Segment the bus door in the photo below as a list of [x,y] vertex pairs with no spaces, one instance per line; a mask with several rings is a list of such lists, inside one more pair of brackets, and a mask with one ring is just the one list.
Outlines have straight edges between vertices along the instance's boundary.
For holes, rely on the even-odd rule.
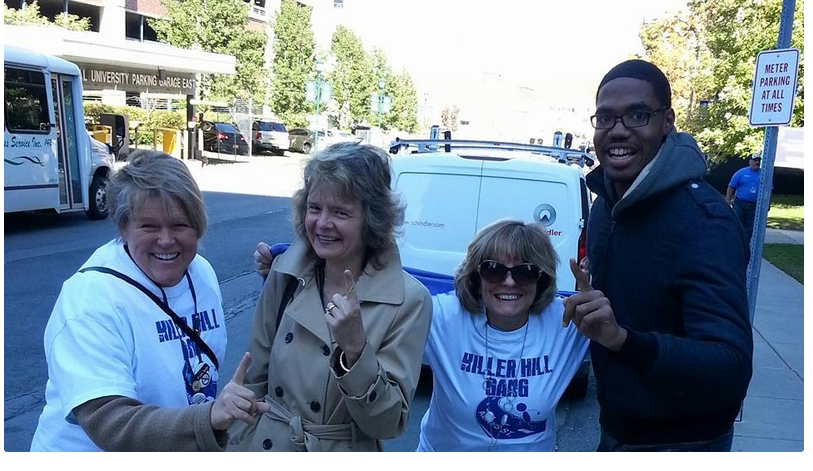
[[78,137],[79,128],[76,124],[80,124],[84,130],[84,123],[76,123],[76,106],[82,106],[74,95],[71,76],[65,76],[58,74],[51,74],[51,82],[56,132],[56,139],[60,204],[60,211],[83,207],[83,196],[79,160]]

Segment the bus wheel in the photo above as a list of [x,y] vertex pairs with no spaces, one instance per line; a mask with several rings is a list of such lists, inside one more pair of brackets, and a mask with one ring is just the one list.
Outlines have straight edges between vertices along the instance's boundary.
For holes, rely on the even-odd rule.
[[86,213],[89,218],[94,220],[105,219],[108,215],[108,210],[106,190],[106,178],[99,176],[94,176],[89,191],[89,209]]

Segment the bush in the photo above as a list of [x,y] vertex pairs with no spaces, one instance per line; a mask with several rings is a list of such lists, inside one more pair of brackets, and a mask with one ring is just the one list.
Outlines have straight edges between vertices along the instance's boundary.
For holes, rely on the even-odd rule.
[[[186,115],[184,110],[169,111],[165,110],[153,110],[149,112],[143,108],[130,106],[117,106],[96,102],[87,102],[83,104],[86,120],[93,124],[100,124],[100,114],[110,113],[127,116],[130,123],[137,121],[141,123],[137,132],[137,142],[139,146],[153,146],[153,131],[160,128],[166,128],[180,130],[184,130],[186,126]],[[156,135],[156,146],[162,143],[162,133],[159,131]],[[130,139],[133,146],[136,142],[136,133],[131,131]]]

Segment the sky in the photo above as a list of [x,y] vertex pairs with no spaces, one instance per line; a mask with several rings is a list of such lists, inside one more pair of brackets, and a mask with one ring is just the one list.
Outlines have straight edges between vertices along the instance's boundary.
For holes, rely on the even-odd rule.
[[432,90],[445,83],[465,82],[466,78],[485,74],[529,84],[544,82],[553,77],[566,80],[575,77],[597,83],[607,70],[633,53],[642,51],[638,33],[641,21],[661,17],[685,8],[687,0],[567,0],[555,2],[548,0],[505,0],[499,1],[463,0],[344,0],[344,23],[359,35],[366,47],[379,47],[384,51],[392,68],[397,71],[407,67],[420,92]]

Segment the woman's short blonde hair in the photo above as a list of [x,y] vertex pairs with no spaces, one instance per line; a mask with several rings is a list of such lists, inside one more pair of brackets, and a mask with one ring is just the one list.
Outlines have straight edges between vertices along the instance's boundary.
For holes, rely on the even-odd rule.
[[140,212],[149,198],[154,197],[164,202],[175,201],[185,210],[193,228],[197,233],[198,238],[202,238],[207,227],[207,218],[202,193],[186,165],[179,160],[163,152],[151,150],[137,150],[130,153],[127,164],[116,171],[110,179],[107,186],[107,195],[111,216],[121,234],[131,218]]
[[477,313],[483,310],[481,281],[478,269],[481,263],[486,260],[514,259],[533,264],[550,277],[550,282],[545,286],[545,277],[540,278],[534,301],[530,309],[531,313],[540,312],[550,304],[556,292],[556,270],[558,263],[558,257],[545,230],[536,223],[527,223],[517,220],[500,220],[480,230],[469,245],[466,256],[456,270],[454,284],[456,292],[462,306],[471,313]]
[[305,222],[308,195],[316,188],[327,184],[339,190],[337,197],[343,200],[360,202],[364,213],[363,243],[366,249],[365,259],[372,262],[377,269],[383,268],[383,262],[379,256],[395,244],[396,231],[404,223],[404,207],[391,189],[391,168],[389,155],[380,149],[369,145],[348,142],[334,144],[313,155],[307,163],[304,170],[304,185],[292,197],[294,229],[303,239],[307,240]]

